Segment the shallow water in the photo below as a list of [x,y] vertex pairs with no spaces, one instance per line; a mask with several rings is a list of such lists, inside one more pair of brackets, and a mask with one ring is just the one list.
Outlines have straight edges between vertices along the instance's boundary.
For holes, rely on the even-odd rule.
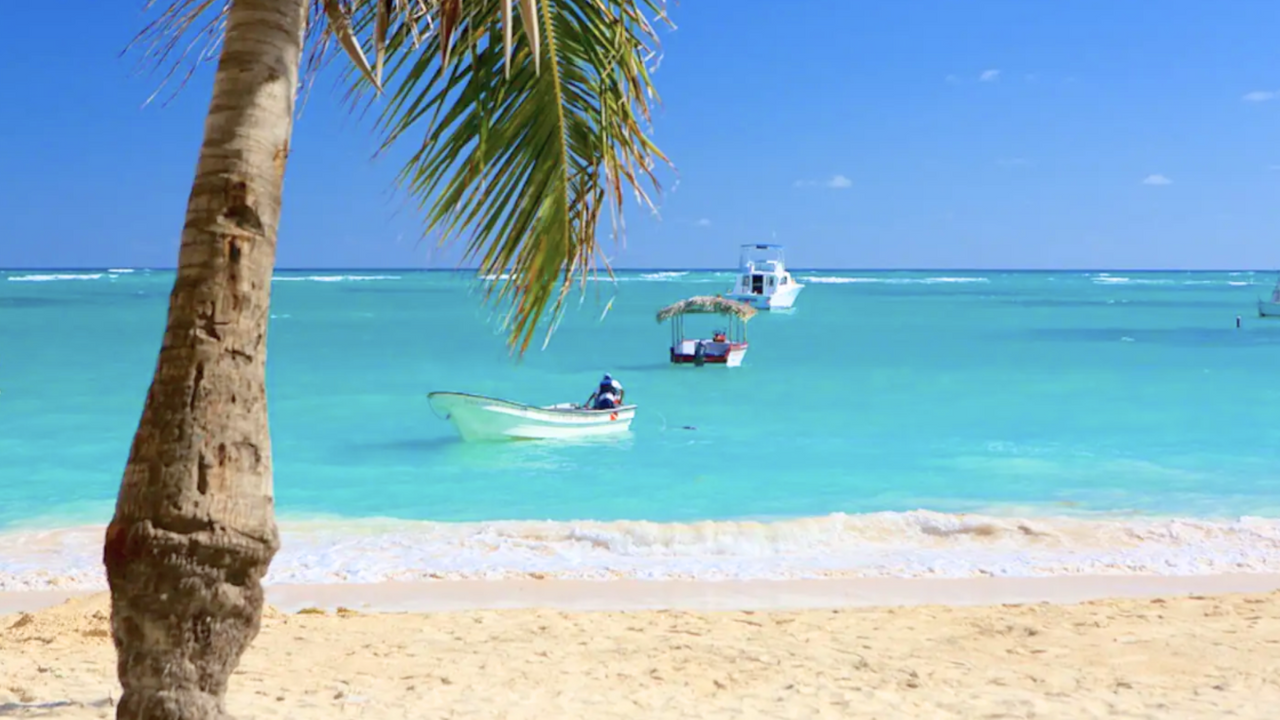
[[[1269,293],[1272,277],[1247,273],[795,272],[807,284],[793,313],[761,314],[749,323],[751,348],[741,369],[673,367],[666,363],[667,328],[654,322],[656,309],[685,296],[728,291],[728,272],[632,272],[592,285],[581,307],[571,307],[549,345],[517,363],[508,354],[496,314],[480,300],[483,282],[456,272],[281,271],[273,285],[269,386],[277,499],[288,542],[276,575],[317,579],[400,573],[480,575],[542,570],[596,576],[761,576],[832,572],[903,574],[1028,573],[1147,564],[1184,573],[1213,561],[1244,569],[1280,562],[1269,546],[1280,514],[1280,426],[1269,417],[1280,396],[1269,362],[1280,348],[1280,322],[1256,319],[1254,300]],[[91,535],[35,536],[30,532],[106,522],[155,359],[172,273],[103,271],[0,272],[0,530],[0,588],[39,569],[33,553],[53,542],[74,556]],[[630,436],[606,442],[465,444],[426,405],[428,390],[461,390],[541,404],[585,399],[604,370],[614,373],[640,408]],[[974,511],[1012,523],[1010,532],[938,532],[934,525],[965,527]],[[1010,517],[1030,520],[1047,535],[1022,533]]]

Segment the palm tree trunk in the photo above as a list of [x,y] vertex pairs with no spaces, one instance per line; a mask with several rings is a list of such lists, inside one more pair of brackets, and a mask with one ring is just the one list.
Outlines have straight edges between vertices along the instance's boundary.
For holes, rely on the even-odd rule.
[[112,627],[122,691],[116,717],[144,720],[185,720],[227,718],[223,701],[228,679],[259,629],[263,598],[261,582],[280,544],[273,516],[272,470],[265,390],[265,338],[278,223],[306,20],[307,0],[234,0],[230,8],[197,170],[189,200],[163,344],[120,489],[115,514],[105,534],[104,559],[112,597]]

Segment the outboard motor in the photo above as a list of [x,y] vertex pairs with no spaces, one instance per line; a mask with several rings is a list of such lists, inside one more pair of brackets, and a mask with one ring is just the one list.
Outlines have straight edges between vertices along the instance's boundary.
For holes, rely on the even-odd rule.
[[696,343],[694,352],[693,363],[695,367],[702,367],[705,363],[706,347],[704,341],[700,340]]

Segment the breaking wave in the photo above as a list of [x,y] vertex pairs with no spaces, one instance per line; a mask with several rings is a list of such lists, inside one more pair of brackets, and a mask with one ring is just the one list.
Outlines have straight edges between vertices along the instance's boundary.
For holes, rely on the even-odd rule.
[[[1152,278],[1117,276],[1106,273],[1100,273],[1089,277],[1093,284],[1107,286],[1125,285],[1142,286],[1219,286],[1244,287],[1258,284],[1250,281],[1211,279],[1190,279]],[[1237,277],[1242,273],[1230,273],[1228,276]]]
[[[722,283],[737,274],[731,271],[654,271],[650,272],[622,271],[616,273],[612,278],[605,272],[588,277],[588,281],[605,283],[652,282],[711,283]],[[480,279],[487,282],[498,281],[504,281],[510,279],[509,273],[481,275]]]
[[1101,274],[1092,278],[1092,283],[1100,285],[1117,285],[1121,284],[1144,285],[1169,285],[1176,284],[1177,281],[1170,279],[1146,278],[1132,278],[1120,276],[1113,276],[1106,274]]
[[104,277],[104,273],[52,273],[50,274],[33,274],[13,276],[8,277],[7,280],[13,282],[45,282],[95,280]]
[[958,283],[989,283],[990,279],[983,277],[939,277],[917,278],[871,277],[825,276],[799,276],[799,280],[806,283],[823,284],[856,284],[860,283],[875,284],[935,284]]
[[[1280,520],[1247,517],[1229,521],[1190,519],[1107,519],[1064,517],[1026,518],[913,511],[903,513],[843,514],[773,521],[712,521],[685,523],[626,521],[441,523],[389,520],[299,520],[282,522],[283,546],[268,575],[268,583],[374,582],[396,580],[504,579],[530,576],[585,579],[791,579],[841,577],[945,577],[1122,574],[1189,575],[1250,572],[1280,572]],[[41,532],[26,530],[0,534],[0,590],[101,588],[100,527]]]
[[273,282],[282,281],[332,282],[401,280],[401,276],[391,275],[347,275],[320,275],[298,276],[273,276]]

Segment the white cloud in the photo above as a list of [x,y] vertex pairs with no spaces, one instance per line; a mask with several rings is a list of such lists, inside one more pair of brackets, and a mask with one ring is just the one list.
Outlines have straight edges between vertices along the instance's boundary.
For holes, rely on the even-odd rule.
[[999,69],[989,69],[982,72],[979,77],[979,80],[983,82],[991,82],[997,80],[1001,72]]
[[701,218],[694,223],[695,226],[700,227],[710,227],[713,223],[707,218]]
[[949,84],[958,84],[960,81],[959,77],[953,74],[949,74],[943,79]]
[[795,187],[815,187],[819,186],[834,189],[846,189],[852,186],[852,180],[841,174],[837,174],[824,181],[804,180],[797,180],[793,183]]
[[1172,180],[1161,174],[1150,174],[1142,180],[1142,184],[1149,185],[1168,185],[1172,184]]
[[1241,98],[1248,102],[1265,102],[1280,97],[1280,92],[1267,90],[1251,91]]

